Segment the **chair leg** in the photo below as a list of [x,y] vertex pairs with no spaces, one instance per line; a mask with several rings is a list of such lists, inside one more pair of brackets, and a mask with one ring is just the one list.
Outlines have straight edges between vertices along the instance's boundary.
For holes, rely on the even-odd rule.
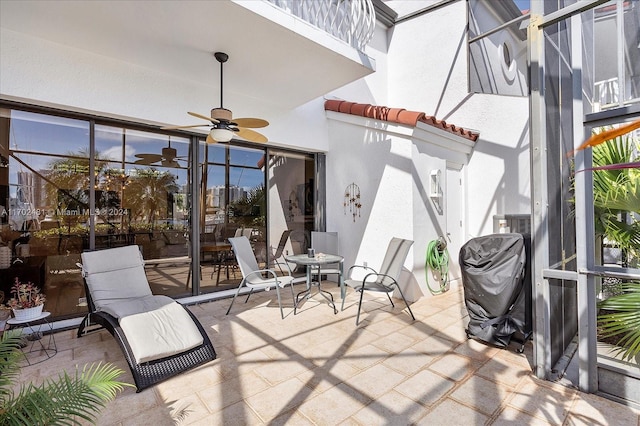
[[284,315],[282,306],[281,302],[281,298],[279,288],[280,287],[277,283],[275,286],[278,302],[281,314],[281,318],[284,319]]
[[390,292],[386,293],[390,302],[393,308],[394,306],[395,308],[395,304],[394,304],[390,295]]
[[290,283],[289,285],[291,290],[292,298],[294,306],[294,316],[296,311],[297,305],[293,288],[293,283]]
[[359,300],[357,316],[356,321],[356,325],[360,324],[359,323],[359,318],[362,304],[364,292],[364,287],[363,287],[359,289],[360,293],[360,300]]
[[397,287],[404,302],[407,308],[411,315],[413,320],[415,320],[415,317],[402,292],[402,291],[398,285],[395,287]]
[[246,299],[245,302],[246,303],[248,302],[249,298],[253,291],[253,288],[251,288],[249,293],[248,294]]
[[232,301],[226,313],[226,315],[228,315],[238,295],[241,288],[244,283],[244,280],[242,280],[235,293],[232,299]]

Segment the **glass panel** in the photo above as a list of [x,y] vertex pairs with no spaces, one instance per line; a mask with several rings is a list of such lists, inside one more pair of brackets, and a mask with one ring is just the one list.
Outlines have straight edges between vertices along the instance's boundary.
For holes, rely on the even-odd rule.
[[[595,261],[597,265],[637,268],[640,251],[640,218],[637,213],[638,203],[636,188],[640,185],[640,170],[636,168],[617,168],[593,171],[593,205],[595,222]],[[640,141],[640,131],[635,131],[615,138],[591,148],[594,167],[601,167],[638,161]],[[619,125],[596,128],[596,133],[619,126]]]
[[298,254],[305,253],[310,246],[310,237],[315,221],[315,186],[314,181],[315,169],[313,156],[273,150],[270,153],[270,166],[268,170],[269,194],[269,252],[272,257],[277,250],[281,235],[286,229],[291,231],[289,239],[283,249],[283,253]]
[[600,7],[594,11],[594,32],[593,36],[594,50],[594,60],[593,64],[594,70],[594,110],[596,111],[617,106],[620,101],[620,82],[618,76],[618,39],[619,29],[616,15],[617,5],[613,2],[604,7]]
[[16,277],[22,281],[30,281],[41,287],[47,298],[45,309],[55,317],[62,317],[82,315],[87,311],[78,301],[84,296],[83,280],[76,263],[80,261],[80,253],[87,247],[89,230],[86,223],[90,213],[88,204],[89,160],[89,122],[67,119],[40,114],[3,110],[1,114],[0,156],[2,164],[8,167],[0,167],[0,206],[0,211],[8,210],[6,215],[0,215],[2,245],[10,250],[13,262],[10,267],[0,266],[0,289],[9,297],[9,286]]
[[228,238],[241,235],[249,237],[258,259],[264,262],[266,249],[266,201],[264,193],[264,173],[263,166],[264,150],[217,144],[205,146],[205,157],[208,165],[203,170],[202,218],[201,226],[203,231],[200,237],[201,248],[200,263],[203,270],[200,288],[204,291],[217,291],[237,286],[241,277],[235,265],[235,259],[228,244]]
[[624,1],[623,20],[624,24],[624,62],[625,84],[625,102],[630,101],[636,103],[640,102],[640,0]]
[[615,1],[595,9],[593,13],[594,19],[594,44],[595,54],[593,67],[595,71],[594,98],[594,111],[616,107],[626,104],[640,102],[640,0],[631,1]]

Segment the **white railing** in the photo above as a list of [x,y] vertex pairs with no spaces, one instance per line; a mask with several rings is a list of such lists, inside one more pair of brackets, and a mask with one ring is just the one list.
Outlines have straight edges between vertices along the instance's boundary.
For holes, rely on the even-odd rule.
[[267,0],[267,1],[342,40],[362,51],[373,36],[375,25],[375,13],[372,0]]

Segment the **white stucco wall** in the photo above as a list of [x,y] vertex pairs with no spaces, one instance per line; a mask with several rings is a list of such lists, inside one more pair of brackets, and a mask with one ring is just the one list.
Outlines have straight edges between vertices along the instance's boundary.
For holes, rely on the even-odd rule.
[[527,97],[472,94],[468,92],[468,63],[466,30],[466,2],[455,2],[395,26],[389,45],[390,101],[390,106],[425,112],[454,125],[479,131],[480,135],[465,171],[467,185],[465,189],[467,210],[465,231],[466,239],[493,232],[493,214],[520,213],[529,213],[529,171],[528,128],[529,107]]
[[[528,213],[530,208],[528,133],[528,99],[524,97],[470,94],[468,88],[466,21],[466,2],[455,2],[446,6],[396,25],[388,34],[387,49],[367,51],[387,74],[385,84],[371,76],[364,79],[368,89],[354,94],[354,83],[333,93],[335,97],[351,101],[424,112],[455,125],[478,131],[480,136],[461,172],[464,183],[461,242],[451,245],[451,262],[457,262],[459,246],[472,237],[493,233],[493,214]],[[382,130],[362,129],[359,124],[335,123],[329,125],[328,181],[328,208],[327,229],[340,232],[341,249],[348,254],[347,263],[367,261],[374,266],[381,258],[391,236],[409,238],[415,241],[407,266],[413,270],[413,278],[424,294],[428,294],[424,272],[425,251],[427,243],[446,232],[446,212],[439,214],[426,194],[430,170],[439,169],[445,174],[447,158],[437,151],[426,152],[420,142],[395,134],[394,126],[379,122],[371,125]],[[362,218],[353,223],[333,206],[341,205],[341,190],[352,181],[359,183],[362,191]]]

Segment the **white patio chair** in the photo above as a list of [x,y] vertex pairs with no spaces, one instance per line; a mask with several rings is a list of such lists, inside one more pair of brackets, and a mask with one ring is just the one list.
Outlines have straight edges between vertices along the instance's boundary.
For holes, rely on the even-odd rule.
[[292,284],[294,278],[290,274],[279,277],[273,269],[260,269],[249,240],[246,236],[242,236],[228,239],[231,244],[241,271],[243,278],[234,295],[226,314],[228,315],[242,287],[245,286],[250,289],[245,302],[246,303],[254,290],[258,289],[269,290],[267,289],[275,288],[282,319],[284,319],[280,293],[280,288],[284,288],[288,284],[291,289],[292,299],[295,306],[295,297]]
[[[340,254],[339,249],[338,232],[325,232],[311,231],[311,246],[315,251],[316,254],[322,253],[329,254]],[[338,281],[340,280],[341,274],[341,269],[339,264],[329,264],[321,266],[320,275],[318,278],[319,281],[323,275],[337,275]],[[312,275],[316,276],[318,273],[315,267],[312,271]]]
[[[381,266],[378,272],[372,268],[359,265],[355,265],[349,268],[345,282],[346,285],[353,288],[356,292],[360,292],[360,297],[356,321],[358,326],[364,291],[383,292],[387,294],[392,306],[395,307],[390,294],[397,288],[413,320],[416,320],[407,302],[397,281],[401,273],[404,262],[414,241],[394,237],[391,240]],[[351,274],[353,270],[359,268],[366,269],[366,274],[362,280],[351,279]],[[344,304],[346,297],[342,300],[342,311],[344,308]]]

